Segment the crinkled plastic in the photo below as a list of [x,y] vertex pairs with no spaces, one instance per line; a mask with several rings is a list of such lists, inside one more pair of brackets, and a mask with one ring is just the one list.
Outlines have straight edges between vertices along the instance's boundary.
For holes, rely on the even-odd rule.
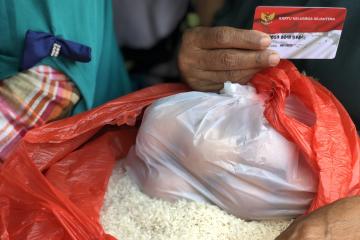
[[[346,110],[331,92],[324,87],[318,82],[306,76],[302,75],[290,61],[282,61],[278,67],[274,69],[267,69],[256,75],[252,80],[258,92],[266,94],[268,98],[266,102],[264,115],[273,127],[283,135],[296,144],[309,160],[309,163],[317,174],[319,179],[317,194],[314,199],[309,210],[310,212],[320,207],[345,197],[359,195],[360,191],[360,147],[359,136],[355,126]],[[284,113],[284,105],[289,94],[296,97],[308,108],[315,114],[315,121],[313,125],[309,126]]]
[[[145,111],[140,129],[137,136],[135,148],[131,152],[124,163],[130,175],[145,193],[153,197],[169,200],[177,200],[182,199],[211,202],[235,216],[245,219],[253,220],[266,219],[293,218],[306,212],[316,192],[317,178],[294,143],[289,141],[268,124],[264,116],[264,101],[263,96],[257,94],[254,87],[226,82],[221,94],[197,92],[188,92],[175,95],[156,101]],[[292,95],[285,107],[286,111],[304,122],[312,123],[315,116]]]
[[[300,74],[290,62],[284,61],[277,67],[266,70],[256,75],[252,81],[259,94],[253,94],[251,87],[225,83],[224,94],[216,94],[196,92],[183,93],[159,100],[147,109],[137,137],[136,146],[131,151],[125,164],[130,174],[144,192],[151,196],[169,200],[186,199],[212,202],[236,216],[247,219],[289,218],[304,213],[311,203],[310,211],[341,198],[357,194],[359,190],[359,140],[355,127],[347,113],[331,93],[314,80]],[[267,122],[262,120],[264,115],[272,127],[267,126]],[[297,147],[286,140],[296,143]]]
[[124,157],[135,140],[137,128],[133,126],[144,108],[156,99],[187,90],[183,85],[166,84],[145,89],[110,102],[93,110],[68,119],[52,123],[28,133],[0,170],[0,239],[5,240],[45,240],[64,240],[75,239],[80,240],[97,239],[115,239],[111,236],[106,234],[99,223],[99,211],[102,205],[109,177],[116,160]]
[[[136,127],[126,127],[134,124],[144,108],[159,98],[186,91],[186,87],[179,85],[162,85],[143,90],[118,99],[93,110],[68,119],[49,124],[28,133],[12,155],[0,169],[0,239],[22,240],[65,239],[114,239],[104,233],[98,221],[98,214],[101,207],[109,176],[115,160],[126,155],[130,147],[135,141]],[[340,198],[359,194],[359,142],[355,127],[345,110],[332,94],[319,84],[305,77],[301,76],[290,62],[282,62],[279,67],[266,70],[254,77],[253,82],[258,91],[269,96],[264,115],[276,129],[290,140],[294,141],[303,152],[309,156],[309,163],[319,176],[318,192],[312,204],[311,210]],[[285,115],[283,111],[283,103],[290,90],[310,109],[314,111],[317,119],[313,127],[308,127]]]

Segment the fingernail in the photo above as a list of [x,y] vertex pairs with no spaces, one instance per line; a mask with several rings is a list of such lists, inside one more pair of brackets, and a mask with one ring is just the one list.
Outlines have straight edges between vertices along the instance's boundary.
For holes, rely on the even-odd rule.
[[280,61],[280,56],[278,54],[274,53],[270,55],[269,58],[269,64],[270,66],[274,66],[278,65],[278,64]]
[[262,37],[260,41],[260,43],[261,47],[267,48],[265,47],[267,47],[271,44],[271,40],[270,37],[266,36],[267,37]]

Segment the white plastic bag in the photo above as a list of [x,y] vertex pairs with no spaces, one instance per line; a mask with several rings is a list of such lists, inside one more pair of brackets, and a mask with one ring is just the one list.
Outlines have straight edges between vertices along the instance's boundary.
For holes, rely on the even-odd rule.
[[[146,111],[137,138],[136,145],[130,152],[125,162],[126,167],[132,177],[144,192],[151,196],[168,200],[186,199],[190,200],[211,202],[230,213],[244,219],[259,219],[292,218],[305,212],[314,196],[316,189],[317,180],[295,145],[284,138],[271,127],[263,116],[263,99],[257,94],[252,86],[244,86],[237,84],[226,83],[222,94],[195,92],[182,93],[159,100],[149,107]],[[314,117],[295,98],[289,97],[287,107],[287,113],[310,125]]]

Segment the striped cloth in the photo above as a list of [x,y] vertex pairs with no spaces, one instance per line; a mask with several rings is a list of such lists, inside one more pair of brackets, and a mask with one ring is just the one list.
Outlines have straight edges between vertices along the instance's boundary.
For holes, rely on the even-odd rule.
[[21,138],[29,129],[40,126],[48,122],[56,120],[67,116],[71,111],[73,107],[78,101],[80,96],[78,91],[72,82],[62,73],[48,66],[40,65],[29,70],[18,74],[10,78],[0,81],[0,162],[5,160],[8,155]]

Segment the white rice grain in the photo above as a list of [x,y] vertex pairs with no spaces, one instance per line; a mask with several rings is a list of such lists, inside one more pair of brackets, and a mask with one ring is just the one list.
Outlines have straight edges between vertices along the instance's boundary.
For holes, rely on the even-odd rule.
[[183,201],[179,201],[175,203],[171,203],[156,199],[152,199],[143,194],[124,172],[121,167],[119,162],[114,170],[111,178],[109,184],[101,214],[101,222],[106,232],[119,239],[128,240],[219,240],[272,240],[282,232],[287,227],[290,222],[282,220],[270,221],[257,221],[247,222],[232,216],[221,210],[217,207],[209,204]]

